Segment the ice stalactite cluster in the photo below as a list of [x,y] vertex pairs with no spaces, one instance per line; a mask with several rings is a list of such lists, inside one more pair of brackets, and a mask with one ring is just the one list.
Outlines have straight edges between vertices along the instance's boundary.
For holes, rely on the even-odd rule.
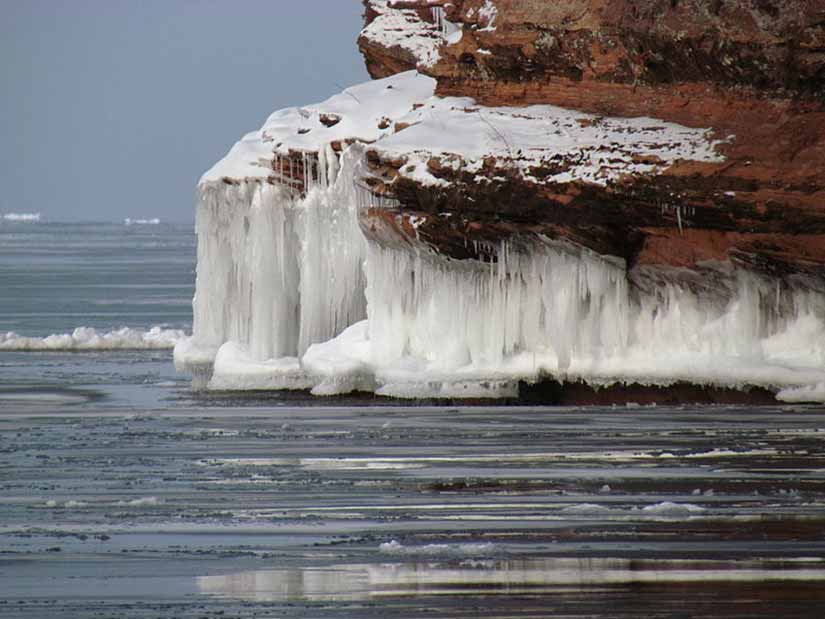
[[305,196],[284,185],[256,179],[236,183],[208,182],[199,185],[197,219],[198,261],[192,338],[176,346],[175,357],[178,367],[202,377],[214,368],[210,386],[217,388],[301,388],[309,386],[299,366],[299,358],[312,343],[328,340],[366,315],[363,267],[366,245],[357,224],[355,178],[364,158],[357,144],[339,156],[328,147],[320,151],[316,168],[317,173],[305,176]]
[[725,273],[729,288],[716,295],[699,294],[673,281],[648,295],[629,285],[624,265],[567,245],[547,242],[528,251],[514,251],[505,243],[499,249],[497,262],[452,261],[431,253],[370,245],[367,263],[368,321],[352,327],[336,339],[310,348],[303,360],[305,368],[322,378],[315,393],[330,393],[372,383],[379,394],[403,397],[515,396],[518,380],[535,381],[547,375],[605,385],[622,381],[665,385],[682,380],[699,384],[732,386],[761,385],[771,388],[803,388],[825,380],[825,295],[801,287],[783,286],[743,271]]
[[426,253],[371,247],[368,262],[369,335],[373,345],[373,358],[378,365],[388,365],[405,355],[426,360],[431,368],[445,370],[462,367],[499,368],[509,357],[524,351],[555,351],[564,365],[574,351],[621,350],[627,344],[627,334],[622,325],[627,309],[627,292],[624,271],[603,259],[581,252],[550,247],[530,254],[511,252],[506,242],[501,244],[496,262],[483,263],[477,261],[453,262]]

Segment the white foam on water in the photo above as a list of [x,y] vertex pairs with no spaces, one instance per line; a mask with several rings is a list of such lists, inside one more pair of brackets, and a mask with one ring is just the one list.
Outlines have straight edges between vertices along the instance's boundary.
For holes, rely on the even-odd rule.
[[159,218],[142,219],[124,218],[124,225],[159,225],[161,222]]
[[90,327],[77,327],[72,333],[54,334],[44,337],[32,337],[20,335],[14,332],[0,333],[0,351],[75,351],[120,350],[170,349],[186,338],[186,333],[181,330],[164,328],[158,325],[146,330],[124,327],[115,330],[102,332]]

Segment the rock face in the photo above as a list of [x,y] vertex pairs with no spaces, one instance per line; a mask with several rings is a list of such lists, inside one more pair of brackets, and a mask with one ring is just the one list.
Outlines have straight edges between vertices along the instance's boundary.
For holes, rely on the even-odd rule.
[[623,393],[627,398],[730,401],[732,388],[749,401],[825,401],[825,6],[820,2],[752,0],[573,0],[564,3],[533,0],[365,0],[366,23],[358,42],[374,80],[347,89],[324,102],[274,112],[260,130],[245,135],[198,183],[198,268],[193,337],[176,348],[176,362],[214,389],[311,389],[317,396],[359,391],[408,398],[526,397],[566,402]]
[[[437,79],[437,95],[470,97],[486,106],[520,106],[550,104],[591,114],[594,125],[606,117],[652,117],[689,127],[707,128],[720,156],[714,160],[673,161],[653,175],[638,174],[600,186],[585,182],[539,183],[506,173],[522,154],[487,159],[480,173],[491,181],[479,185],[477,172],[468,177],[436,155],[427,163],[433,175],[449,182],[449,191],[403,180],[391,186],[406,209],[429,212],[431,222],[421,230],[431,244],[454,255],[454,231],[443,237],[437,230],[454,229],[433,219],[449,209],[498,236],[497,229],[520,227],[569,238],[600,253],[623,257],[631,268],[637,265],[697,268],[708,260],[731,262],[770,274],[801,274],[820,278],[825,270],[825,4],[815,0],[573,0],[559,4],[533,0],[454,0],[450,2],[374,2],[366,1],[367,27],[358,42],[374,77],[412,66]],[[417,61],[386,32],[380,41],[370,35],[370,25],[393,10],[404,17],[407,28],[402,38],[408,42],[417,22],[420,36],[430,41],[439,35],[438,21],[450,22],[461,35],[442,36],[438,50]],[[534,177],[551,176],[570,162],[562,160],[540,163]],[[373,158],[383,177],[394,181],[393,160]]]

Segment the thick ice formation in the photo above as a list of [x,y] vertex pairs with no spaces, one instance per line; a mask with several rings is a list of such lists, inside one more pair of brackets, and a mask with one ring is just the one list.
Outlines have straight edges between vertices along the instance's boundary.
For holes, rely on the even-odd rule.
[[363,158],[360,145],[352,145],[343,154],[339,171],[337,157],[327,145],[318,161],[325,170],[322,181],[312,181],[305,196],[271,182],[201,183],[197,216],[198,264],[192,338],[175,348],[176,363],[183,368],[210,363],[215,358],[212,388],[304,388],[310,386],[300,369],[297,358],[313,343],[328,340],[351,324],[365,317],[364,278],[362,265],[367,247],[358,227],[356,209],[358,188],[354,181],[358,177]]
[[[681,380],[710,385],[763,385],[770,388],[813,385],[825,379],[825,296],[802,289],[782,288],[743,271],[732,275],[732,289],[714,298],[701,297],[673,283],[650,296],[628,288],[624,265],[570,247],[549,243],[528,253],[511,253],[503,246],[497,263],[458,262],[402,249],[371,247],[367,264],[368,321],[350,328],[335,340],[312,346],[302,360],[309,371],[325,378],[322,393],[330,393],[336,383],[342,391],[374,380],[379,394],[403,397],[513,396],[518,380],[532,381],[548,375],[605,385],[622,381],[665,385]],[[803,395],[816,394],[811,387]]]
[[825,294],[800,281],[767,281],[755,275],[707,265],[715,281],[702,292],[677,276],[649,286],[631,285],[623,262],[549,240],[501,244],[483,253],[497,257],[495,262],[449,260],[419,247],[386,247],[365,239],[358,226],[358,209],[382,203],[358,187],[366,173],[363,141],[388,157],[408,159],[401,171],[425,183],[438,181],[427,172],[426,159],[434,153],[471,171],[486,154],[504,158],[529,178],[531,167],[554,157],[573,162],[550,180],[606,184],[625,174],[656,174],[678,159],[713,160],[719,157],[707,131],[646,119],[601,119],[549,106],[515,109],[478,107],[473,100],[433,97],[434,80],[410,72],[351,88],[321,104],[275,112],[261,130],[249,134],[202,178],[198,191],[198,267],[193,336],[175,347],[177,364],[211,379],[211,389],[311,388],[316,395],[361,390],[402,397],[515,396],[519,380],[533,381],[547,375],[605,384],[621,381],[666,385],[680,380],[717,385],[765,385],[789,400],[820,398],[825,380]]

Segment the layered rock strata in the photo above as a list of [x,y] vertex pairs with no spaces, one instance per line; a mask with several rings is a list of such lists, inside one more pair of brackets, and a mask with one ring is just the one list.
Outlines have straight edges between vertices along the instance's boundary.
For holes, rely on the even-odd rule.
[[[437,79],[438,95],[469,97],[484,106],[550,104],[589,113],[596,126],[607,117],[650,117],[706,130],[716,142],[717,158],[675,160],[654,175],[641,174],[597,186],[587,182],[552,182],[560,170],[575,168],[575,162],[558,151],[537,165],[532,179],[514,179],[508,170],[524,161],[524,152],[502,153],[486,158],[480,171],[489,181],[478,191],[478,170],[469,178],[454,161],[461,153],[434,153],[427,163],[434,176],[447,180],[455,188],[444,198],[421,183],[395,182],[404,206],[414,209],[444,201],[471,218],[522,221],[553,227],[598,251],[618,255],[635,264],[694,268],[709,260],[730,261],[768,272],[822,273],[825,257],[825,6],[821,2],[748,0],[717,2],[695,0],[545,3],[532,0],[464,1],[444,2],[367,2],[367,22],[391,11],[419,17],[421,37],[431,37],[439,19],[450,21],[461,35],[442,38],[435,61],[433,52],[416,62],[399,54],[401,47],[389,36],[376,40],[368,24],[358,41],[372,75],[386,75],[405,58],[408,64]],[[615,157],[617,144],[606,135],[595,146]],[[378,159],[379,170],[401,161],[399,157]],[[497,119],[491,115],[489,132],[497,132]],[[391,179],[404,171],[387,170]]]
[[527,0],[365,1],[366,25],[358,40],[374,82],[351,88],[323,103],[274,113],[260,130],[247,136],[200,181],[198,286],[193,339],[175,351],[181,365],[212,367],[211,388],[310,388],[319,395],[361,390],[402,397],[513,397],[531,383],[662,386],[691,384],[758,389],[792,402],[825,399],[825,226],[822,9],[815,2],[577,1],[560,4]]

